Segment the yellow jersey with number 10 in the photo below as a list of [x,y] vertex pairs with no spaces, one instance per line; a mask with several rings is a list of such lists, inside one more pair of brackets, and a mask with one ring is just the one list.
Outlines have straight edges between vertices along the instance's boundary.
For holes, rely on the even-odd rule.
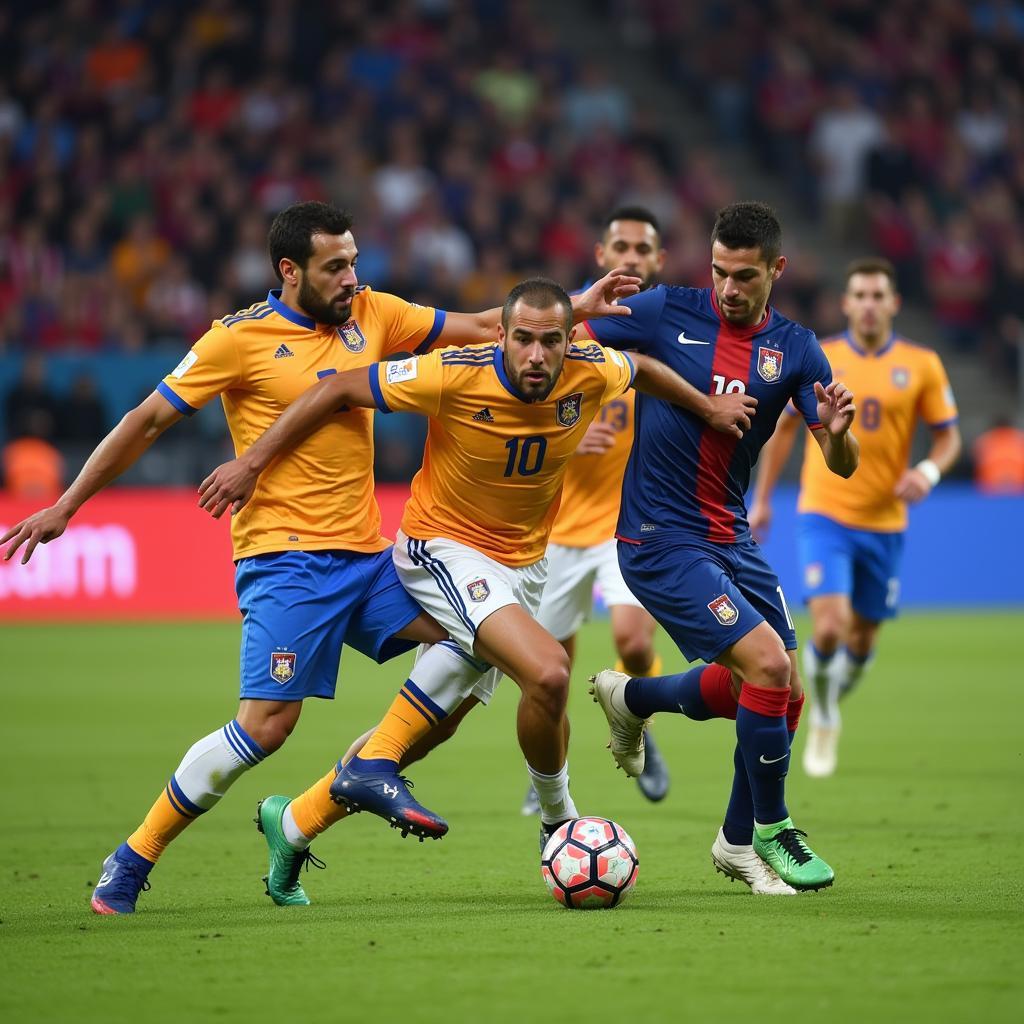
[[956,423],[957,409],[944,367],[936,353],[895,335],[874,353],[860,348],[848,334],[822,341],[822,348],[833,369],[833,379],[843,382],[853,393],[857,411],[853,429],[860,445],[860,464],[853,476],[846,480],[828,471],[818,444],[806,443],[797,511],[820,514],[852,528],[882,532],[901,532],[907,524],[906,504],[894,495],[895,486],[908,465],[915,428],[919,420],[934,428]]
[[[237,456],[246,450],[280,416],[288,404],[327,375],[372,364],[393,353],[425,350],[442,330],[446,314],[362,286],[353,298],[351,319],[339,328],[320,324],[285,305],[276,290],[263,302],[216,321],[156,389],[179,411],[188,415],[220,395]],[[293,450],[280,456],[262,475],[252,499],[230,523],[235,558],[287,550],[341,550],[365,552],[383,551],[390,543],[381,536],[380,513],[374,496],[372,409],[343,409]]]
[[632,384],[634,369],[628,355],[593,344],[569,346],[561,374],[548,398],[534,403],[522,398],[506,376],[501,348],[495,344],[437,351],[417,358],[382,364],[370,368],[370,384],[380,411],[415,411],[430,416],[423,466],[414,479],[401,527],[409,537],[421,540],[443,537],[464,544],[503,564],[515,567],[532,564],[544,556],[566,468],[587,428],[601,406],[621,396]]

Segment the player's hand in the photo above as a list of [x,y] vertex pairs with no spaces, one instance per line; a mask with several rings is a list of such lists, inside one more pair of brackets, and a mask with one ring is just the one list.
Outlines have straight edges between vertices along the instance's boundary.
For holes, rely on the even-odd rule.
[[24,544],[26,546],[20,564],[27,564],[38,544],[45,544],[59,537],[65,530],[70,519],[69,515],[52,506],[35,513],[9,529],[0,539],[0,546],[11,541],[3,556],[4,562],[9,561]]
[[599,420],[595,420],[588,427],[576,450],[576,454],[580,455],[595,454],[602,454],[614,446],[617,433],[609,423]]
[[894,493],[897,498],[912,504],[919,502],[928,496],[932,490],[932,486],[924,474],[914,467],[909,467],[904,472],[894,488]]
[[848,432],[853,423],[856,410],[853,393],[841,382],[833,381],[826,388],[816,381],[814,387],[817,404],[817,413],[819,421],[827,432],[834,436],[840,436]]
[[748,523],[754,538],[758,543],[762,543],[767,539],[770,529],[772,517],[772,510],[769,502],[755,501],[748,512]]
[[235,459],[218,466],[201,484],[199,490],[199,507],[209,512],[213,518],[219,519],[230,505],[232,515],[236,514],[247,504],[255,490],[259,474],[251,468],[241,459]]
[[632,312],[628,307],[617,305],[618,300],[637,294],[643,281],[639,277],[631,276],[625,268],[620,267],[612,270],[594,283],[582,293],[572,298],[575,321],[612,315],[629,316]]
[[711,410],[705,420],[716,431],[730,434],[740,439],[751,426],[751,421],[756,412],[757,398],[743,393],[732,393],[720,395],[709,396]]

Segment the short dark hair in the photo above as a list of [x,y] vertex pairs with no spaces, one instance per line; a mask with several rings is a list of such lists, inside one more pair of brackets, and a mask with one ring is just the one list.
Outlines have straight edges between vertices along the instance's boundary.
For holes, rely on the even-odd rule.
[[281,259],[288,258],[301,268],[305,268],[313,252],[312,238],[315,234],[340,235],[352,230],[352,218],[348,213],[329,204],[317,201],[294,203],[277,214],[271,225],[268,236],[268,247],[275,274],[279,281],[283,280],[280,268]]
[[606,232],[613,222],[620,220],[629,220],[649,224],[660,237],[661,231],[659,222],[653,213],[647,208],[637,205],[619,206],[606,217],[603,227]]
[[761,202],[738,202],[722,208],[717,213],[711,236],[712,244],[717,241],[728,249],[758,248],[765,262],[771,264],[781,255],[782,239],[782,230],[780,222],[771,207]]
[[572,301],[565,289],[555,281],[544,277],[533,277],[516,284],[509,293],[502,308],[501,321],[502,327],[507,331],[513,308],[521,299],[526,305],[536,309],[547,309],[555,305],[561,305],[565,310],[567,332],[572,326]]
[[845,272],[845,282],[849,282],[850,278],[856,274],[883,274],[888,278],[894,292],[898,291],[898,285],[895,267],[890,261],[882,257],[872,256],[853,260],[847,266]]

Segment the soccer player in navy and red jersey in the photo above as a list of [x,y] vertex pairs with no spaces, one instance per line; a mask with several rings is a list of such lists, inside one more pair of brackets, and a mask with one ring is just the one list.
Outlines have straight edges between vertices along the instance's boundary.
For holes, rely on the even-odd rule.
[[602,344],[649,353],[710,394],[743,392],[757,400],[756,412],[741,439],[711,432],[685,409],[638,395],[635,442],[626,472],[617,531],[620,566],[630,589],[672,637],[686,658],[710,663],[680,675],[636,679],[608,669],[594,678],[594,693],[610,722],[612,755],[630,776],[644,769],[644,721],[658,711],[682,713],[691,718],[736,717],[733,796],[711,854],[718,869],[749,884],[755,893],[784,894],[831,885],[833,869],[812,851],[790,817],[784,796],[790,746],[803,702],[794,628],[779,581],[749,533],[744,498],[754,463],[790,399],[809,426],[831,471],[848,478],[858,466],[859,446],[850,430],[854,417],[853,394],[831,378],[831,369],[813,333],[767,306],[771,288],[785,270],[780,225],[772,210],[762,203],[744,201],[718,212],[711,239],[712,289],[659,286],[626,300],[632,316],[591,320],[584,329]]

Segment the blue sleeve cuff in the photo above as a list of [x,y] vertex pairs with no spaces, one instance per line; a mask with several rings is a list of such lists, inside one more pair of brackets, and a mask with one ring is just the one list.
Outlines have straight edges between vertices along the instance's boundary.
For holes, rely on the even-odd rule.
[[434,322],[427,336],[415,349],[415,354],[420,355],[426,353],[442,332],[446,319],[446,310],[435,309]]
[[620,354],[626,361],[630,370],[630,382],[629,386],[632,386],[635,378],[636,370],[635,364],[626,352],[624,351],[620,352]]
[[957,424],[959,419],[958,416],[946,420],[928,424],[929,429],[936,430]]
[[374,399],[375,404],[378,410],[383,413],[389,413],[392,411],[387,405],[380,387],[379,380],[379,363],[373,363],[368,368],[368,376],[370,389]]
[[198,410],[187,403],[182,399],[162,380],[157,386],[156,390],[180,413],[186,416],[193,416]]

